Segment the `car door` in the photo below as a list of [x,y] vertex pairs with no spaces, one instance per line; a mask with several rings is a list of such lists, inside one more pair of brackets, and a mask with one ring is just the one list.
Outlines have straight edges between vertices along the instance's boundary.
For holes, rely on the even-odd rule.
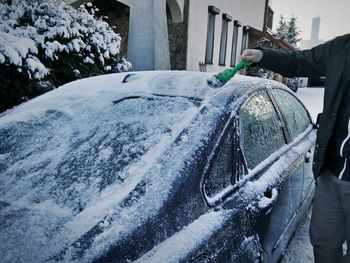
[[[300,100],[298,100],[291,92],[275,87],[272,91],[273,96],[278,106],[285,121],[291,137],[291,142],[304,133],[312,125],[312,121],[310,116],[307,110]],[[301,203],[310,194],[314,185],[314,179],[312,171],[312,162],[311,160],[312,156],[313,148],[310,148],[306,154],[302,172],[303,174],[303,186],[302,190]]]
[[[305,213],[307,200],[311,201],[310,195],[312,183],[312,176],[309,153],[313,144],[305,144],[306,138],[312,130],[312,125],[310,117],[306,109],[294,95],[284,89],[276,88],[269,91],[270,97],[275,106],[283,123],[283,128],[285,132],[288,145],[288,150],[283,153],[284,157],[290,156],[291,152],[295,152],[297,147],[303,144],[308,145],[309,148],[303,148],[302,152],[292,161],[286,171],[287,175],[283,183],[278,190],[278,197],[275,201],[271,210],[261,214],[257,223],[257,228],[261,242],[265,252],[264,262],[277,262],[282,255],[302,217]],[[275,163],[278,165],[279,160]]]
[[[288,176],[283,177],[284,183],[283,189],[269,185],[264,186],[264,181],[261,185],[259,179],[272,165],[280,163],[279,156],[282,150],[287,151],[289,141],[291,136],[283,117],[272,95],[264,87],[253,93],[243,102],[234,118],[229,121],[220,137],[217,147],[210,156],[202,184],[202,191],[208,206],[221,206],[226,209],[238,210],[238,204],[244,202],[246,206],[244,210],[240,209],[239,212],[245,214],[245,220],[240,220],[241,235],[247,235],[244,240],[252,240],[251,247],[254,247],[257,232],[262,248],[266,263],[272,254],[282,254],[273,247],[279,247],[281,236],[296,212],[302,199],[303,177],[303,167],[299,162],[294,169],[287,167],[292,173]],[[248,181],[255,183],[258,188],[264,187],[259,204],[255,204],[260,210],[252,209],[253,215],[249,216],[250,203],[256,202],[253,195],[245,195],[245,186]],[[246,245],[240,253],[246,257],[239,256],[243,263],[248,258],[247,254],[248,250]],[[251,232],[250,228],[255,226],[255,230]],[[263,205],[264,201],[268,205]]]
[[[303,160],[298,159],[287,164],[285,171],[288,175],[282,176],[283,180],[282,184],[268,185],[264,186],[264,181],[269,176],[264,174],[278,172],[276,167],[280,167],[286,163],[283,157],[287,152],[288,145],[292,140],[298,134],[299,130],[290,130],[281,111],[280,112],[271,92],[261,91],[252,95],[241,107],[239,112],[241,135],[241,145],[242,149],[248,169],[252,175],[250,177],[256,178],[256,184],[262,187],[266,187],[259,203],[259,213],[256,223],[256,229],[264,252],[264,262],[275,262],[281,254],[284,247],[284,238],[287,234],[285,230],[290,228],[300,204],[302,198],[303,180]],[[301,126],[297,123],[294,128],[298,128]],[[290,111],[293,105],[290,105]],[[303,130],[304,126],[299,129]]]

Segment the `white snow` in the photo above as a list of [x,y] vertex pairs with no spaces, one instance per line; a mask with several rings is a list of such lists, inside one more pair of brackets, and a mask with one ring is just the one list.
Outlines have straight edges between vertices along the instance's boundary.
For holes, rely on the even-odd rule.
[[[223,211],[214,212],[214,211],[203,215],[186,227],[165,241],[156,246],[150,251],[144,255],[134,262],[137,263],[161,263],[165,262],[170,263],[175,263],[185,259],[184,257],[195,247],[202,244],[203,240],[207,240],[211,235],[224,221],[227,216],[227,212],[223,210]],[[199,236],[198,233],[202,233]]]
[[26,57],[25,63],[27,67],[31,73],[31,75],[33,74],[34,79],[40,79],[44,78],[48,73],[49,75],[49,70],[43,65],[37,57],[28,57],[27,59]]
[[290,244],[288,249],[281,262],[282,263],[314,263],[313,249],[310,241],[309,234],[309,229],[311,216],[311,212],[309,212],[304,220],[299,227],[299,228]]
[[320,87],[313,87],[311,88],[304,88],[298,89],[297,93],[296,94],[301,100],[304,104],[308,110],[314,122],[315,122],[317,117],[318,113],[321,113],[323,109],[323,104],[324,88]]
[[116,65],[116,69],[114,69],[118,72],[126,72],[130,70],[131,70],[132,66],[133,65],[124,58],[122,58],[122,61]]
[[9,33],[0,31],[0,51],[2,56],[9,61],[9,63],[13,64],[17,66],[22,66],[23,62],[22,61],[23,58],[26,58],[29,53],[36,54],[38,53],[38,48],[37,50],[36,44],[33,40],[27,37],[18,37]]
[[265,196],[260,199],[258,203],[258,207],[261,209],[262,209],[268,206],[275,201],[278,195],[278,190],[276,188],[272,188],[272,196],[268,198],[269,197],[265,197]]
[[102,148],[100,147],[97,160],[105,160],[111,157],[112,153],[113,153],[113,149],[112,147],[108,147]]

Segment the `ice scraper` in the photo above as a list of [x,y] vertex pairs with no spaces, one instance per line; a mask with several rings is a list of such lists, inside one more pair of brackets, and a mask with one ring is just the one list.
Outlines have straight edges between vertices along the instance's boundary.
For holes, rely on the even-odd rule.
[[234,76],[237,72],[239,70],[251,63],[251,62],[245,60],[241,60],[235,67],[226,69],[219,73],[211,77],[207,80],[208,85],[213,88],[218,88],[222,86]]

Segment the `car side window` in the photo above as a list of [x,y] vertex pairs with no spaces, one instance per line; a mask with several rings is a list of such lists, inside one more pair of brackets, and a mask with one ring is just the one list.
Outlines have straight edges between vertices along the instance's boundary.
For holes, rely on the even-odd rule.
[[231,184],[231,181],[233,169],[233,138],[232,129],[228,129],[225,136],[223,140],[220,144],[217,149],[216,155],[214,156],[214,160],[211,164],[209,168],[209,172],[206,178],[205,183],[205,191],[208,196],[211,197],[218,193]]
[[248,169],[252,169],[269,156],[285,144],[285,140],[280,119],[270,99],[265,91],[261,91],[256,93],[246,100],[239,111],[241,138],[241,146],[247,163]]
[[288,128],[291,134],[291,138],[292,140],[298,136],[301,133],[307,129],[311,122],[308,114],[306,110],[302,104],[291,94],[281,89],[273,89],[273,94],[282,114],[284,118],[287,123]]

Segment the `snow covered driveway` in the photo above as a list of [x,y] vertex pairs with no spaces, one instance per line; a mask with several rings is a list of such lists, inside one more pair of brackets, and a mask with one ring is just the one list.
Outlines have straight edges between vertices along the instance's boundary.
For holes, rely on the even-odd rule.
[[[285,256],[282,261],[282,263],[310,263],[314,262],[312,247],[310,242],[309,235],[309,228],[311,216],[311,212],[309,212],[305,219],[301,224],[294,238],[290,244]],[[302,101],[308,109],[312,117],[313,121],[316,121],[317,114],[322,111],[324,88],[303,88],[298,90],[297,95]]]

